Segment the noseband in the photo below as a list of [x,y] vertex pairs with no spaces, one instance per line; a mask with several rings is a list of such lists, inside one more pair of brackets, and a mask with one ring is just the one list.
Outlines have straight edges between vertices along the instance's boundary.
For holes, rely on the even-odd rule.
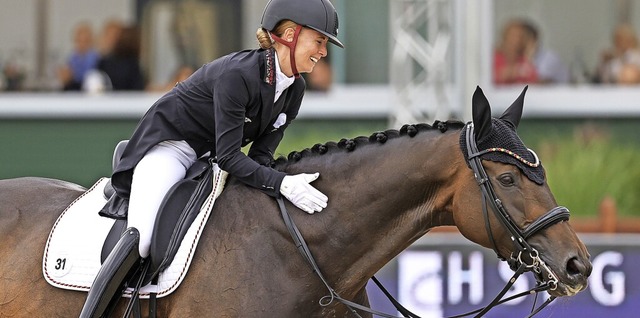
[[[505,287],[488,306],[482,309],[477,316],[481,316],[494,306],[501,302],[501,298],[521,274],[527,271],[532,271],[539,275],[547,278],[546,282],[540,282],[541,285],[531,291],[553,290],[557,288],[559,280],[556,276],[541,258],[537,250],[528,244],[526,239],[534,235],[543,229],[559,222],[568,220],[570,214],[568,208],[557,206],[550,210],[522,230],[513,220],[500,199],[496,195],[489,178],[481,162],[481,156],[487,153],[498,151],[511,156],[531,167],[538,167],[540,162],[536,154],[530,150],[535,159],[534,163],[528,161],[511,151],[500,148],[491,148],[481,151],[477,149],[474,133],[473,123],[469,122],[465,127],[466,131],[466,145],[469,165],[481,190],[483,215],[485,222],[485,227],[491,242],[493,250],[501,260],[506,260],[515,274]],[[495,240],[493,236],[487,206],[491,207],[496,217],[508,231],[515,247],[508,260],[499,254]],[[531,316],[538,312],[552,301],[553,296],[531,314]]]

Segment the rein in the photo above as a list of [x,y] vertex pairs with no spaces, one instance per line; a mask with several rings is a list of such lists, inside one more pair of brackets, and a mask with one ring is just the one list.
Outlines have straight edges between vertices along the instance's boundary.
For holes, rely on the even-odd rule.
[[[496,306],[514,299],[533,294],[537,294],[542,291],[555,290],[558,286],[559,281],[557,277],[540,257],[538,251],[527,243],[526,239],[543,229],[559,222],[569,220],[569,209],[560,206],[553,208],[522,230],[514,223],[500,199],[498,199],[493,189],[489,178],[481,162],[481,156],[489,152],[499,151],[512,156],[530,166],[537,167],[540,163],[536,154],[531,150],[537,162],[531,163],[511,151],[500,148],[492,148],[479,152],[474,137],[472,122],[465,125],[468,162],[474,174],[482,193],[482,206],[486,229],[496,254],[500,260],[506,260],[511,268],[515,273],[503,288],[488,305],[479,309],[449,318],[458,318],[477,314],[473,317],[481,317]],[[387,318],[396,318],[398,317],[383,313],[345,299],[339,296],[324,277],[305,241],[286,208],[282,197],[278,197],[277,201],[285,224],[298,250],[303,257],[328,290],[330,294],[319,299],[319,304],[324,307],[328,306],[336,300],[343,304],[357,317],[361,317],[356,310],[360,310],[375,315]],[[491,207],[501,224],[508,230],[517,250],[512,252],[508,261],[499,254],[491,229],[487,206]],[[527,291],[502,299],[505,294],[522,274],[531,270],[538,275],[542,276],[546,275],[547,281]],[[404,318],[421,318],[400,304],[384,287],[376,278],[371,278]],[[557,297],[552,296],[536,308],[536,303],[527,318],[533,317],[553,301]]]
[[[286,208],[282,197],[278,197],[277,201],[286,226],[293,239],[295,244],[299,251],[315,273],[326,287],[330,294],[321,298],[318,303],[324,307],[328,306],[336,300],[342,303],[357,317],[361,317],[356,311],[356,309],[387,318],[397,318],[397,317],[380,312],[373,309],[353,302],[340,297],[334,289],[329,284],[322,274],[309,248]],[[397,302],[384,288],[374,276],[374,282],[380,286],[387,297],[393,302],[396,307],[405,317],[420,318],[420,317],[412,313]]]

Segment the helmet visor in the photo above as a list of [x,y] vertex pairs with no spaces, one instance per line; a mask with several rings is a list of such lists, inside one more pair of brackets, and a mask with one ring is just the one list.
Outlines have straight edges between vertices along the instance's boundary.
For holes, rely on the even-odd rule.
[[307,25],[304,26],[311,29],[312,29],[326,36],[329,40],[329,42],[330,42],[337,46],[341,48],[344,48],[344,46],[342,42],[335,36],[325,31],[315,27]]

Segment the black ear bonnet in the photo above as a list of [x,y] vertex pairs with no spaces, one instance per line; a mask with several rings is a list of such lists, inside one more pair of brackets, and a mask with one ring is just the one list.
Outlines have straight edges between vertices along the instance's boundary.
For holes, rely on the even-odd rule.
[[[544,184],[545,177],[543,168],[541,164],[534,167],[530,165],[537,162],[537,157],[531,152],[527,148],[518,136],[515,129],[511,123],[503,119],[491,118],[492,131],[480,140],[476,140],[478,151],[481,151],[493,148],[499,148],[500,150],[493,151],[486,153],[481,156],[482,159],[514,165],[518,167],[530,180],[540,185]],[[466,141],[466,129],[463,129],[460,138],[460,145],[466,161],[468,162],[468,157]]]

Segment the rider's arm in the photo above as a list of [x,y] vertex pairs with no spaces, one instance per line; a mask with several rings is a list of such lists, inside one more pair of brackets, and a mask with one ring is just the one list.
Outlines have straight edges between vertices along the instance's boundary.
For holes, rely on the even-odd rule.
[[229,72],[222,75],[214,88],[213,99],[215,116],[216,152],[218,164],[221,168],[244,183],[259,189],[272,196],[277,196],[285,173],[261,165],[244,154],[241,150],[246,106],[250,102],[249,90],[241,74],[237,72]]

